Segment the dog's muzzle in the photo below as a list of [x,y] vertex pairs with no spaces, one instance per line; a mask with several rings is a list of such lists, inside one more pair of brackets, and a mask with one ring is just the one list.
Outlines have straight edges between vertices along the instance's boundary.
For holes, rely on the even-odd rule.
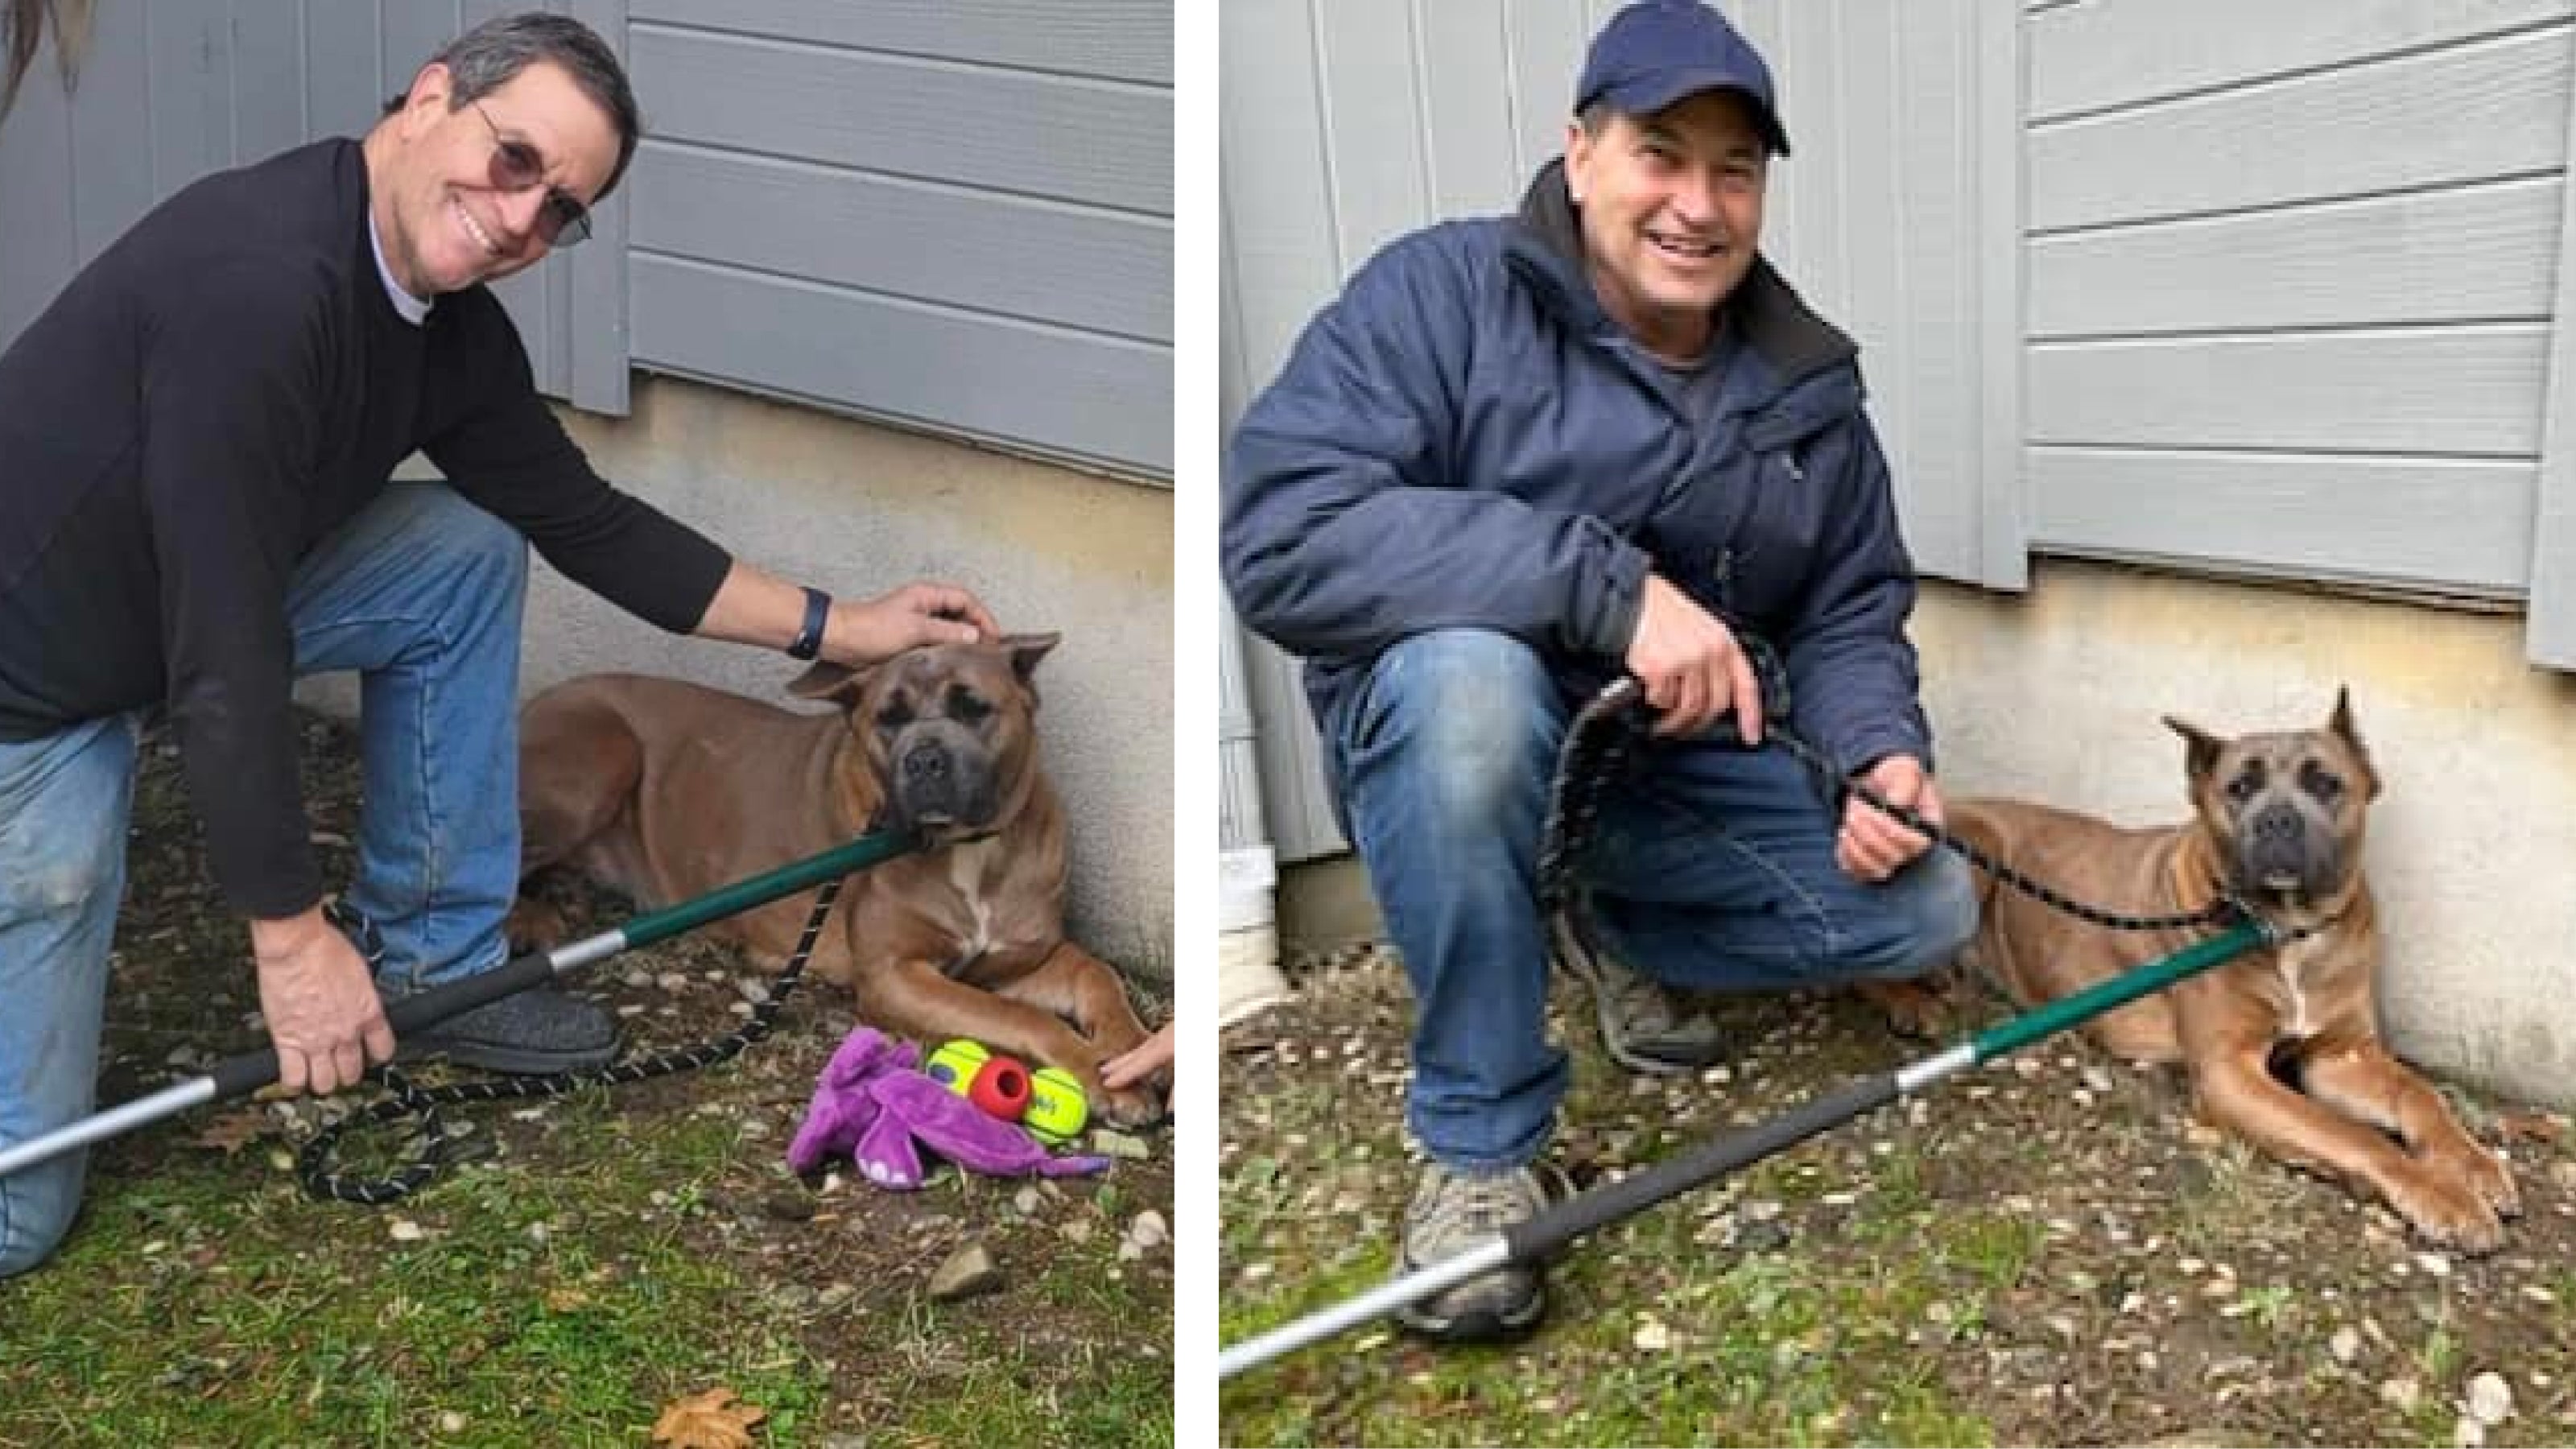
[[991,759],[970,736],[962,741],[947,737],[964,731],[934,727],[906,733],[897,739],[891,762],[891,797],[900,824],[924,829],[955,828],[977,830],[989,825],[997,804]]
[[2334,831],[2313,825],[2297,805],[2281,800],[2257,806],[2239,825],[2239,888],[2266,894],[2294,893],[2314,900],[2331,895],[2340,885],[2344,867]]

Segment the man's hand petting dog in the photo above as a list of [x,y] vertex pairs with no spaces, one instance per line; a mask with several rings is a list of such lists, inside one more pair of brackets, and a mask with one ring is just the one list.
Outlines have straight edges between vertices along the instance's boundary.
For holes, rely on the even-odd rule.
[[[626,675],[588,676],[548,691],[529,704],[522,723],[521,802],[526,872],[567,865],[648,905],[688,899],[880,829],[915,832],[927,846],[849,878],[811,963],[815,975],[851,988],[863,1017],[883,1029],[931,1043],[961,1036],[1073,1075],[1105,1121],[1132,1127],[1161,1120],[1164,1104],[1150,1083],[1108,1087],[1099,1068],[1147,1039],[1117,973],[1064,935],[1065,820],[1040,762],[1033,671],[1058,640],[1051,634],[917,646],[866,669],[819,663],[789,685],[791,694],[838,705],[837,713],[801,713],[685,682]],[[792,950],[812,905],[800,897],[755,909],[711,926],[774,965]],[[898,615],[956,632],[970,624],[934,616],[955,604],[930,585],[889,594]],[[976,631],[990,626],[978,605],[966,613]]]
[[[2426,1239],[2477,1253],[2498,1248],[2520,1201],[2506,1162],[2471,1139],[2426,1081],[2392,1056],[2379,1039],[2374,989],[2382,942],[2362,863],[2368,807],[2382,785],[2341,693],[2324,727],[2224,738],[2168,716],[2166,723],[2186,740],[2186,776],[2195,818],[2167,829],[2129,830],[2036,804],[1975,800],[1955,804],[1951,828],[1974,844],[2079,898],[2138,913],[2197,912],[2227,891],[2301,938],[2238,956],[2168,990],[2101,1017],[2088,1029],[2114,1053],[2136,1061],[2184,1061],[2203,1117],[2279,1157],[2377,1192]],[[2056,999],[2181,948],[2187,934],[2110,932],[1990,883],[1974,961],[2024,1007]]]

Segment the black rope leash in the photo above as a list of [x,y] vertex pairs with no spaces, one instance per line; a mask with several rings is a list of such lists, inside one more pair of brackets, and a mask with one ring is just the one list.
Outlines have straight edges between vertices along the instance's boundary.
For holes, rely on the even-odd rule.
[[[2126,914],[2077,900],[2016,868],[1846,773],[1828,754],[1789,725],[1789,680],[1780,658],[1765,640],[1739,632],[1738,639],[1755,671],[1765,708],[1765,740],[1779,743],[1839,799],[1848,792],[2028,896],[2076,918],[2117,931],[2151,932],[2219,926],[2242,920],[2253,922],[2277,943],[2297,939],[2322,927],[2278,929],[2232,893],[2223,891],[2207,907],[2194,912],[2159,915]],[[1543,917],[1565,906],[1569,895],[1574,862],[1594,834],[1608,786],[1626,766],[1634,742],[1646,730],[1644,690],[1633,677],[1622,676],[1600,691],[1570,718],[1552,782],[1539,857],[1537,896]]]
[[[501,1078],[422,1088],[395,1066],[385,1065],[373,1071],[389,1094],[322,1126],[300,1151],[296,1166],[307,1192],[316,1197],[367,1205],[392,1203],[428,1183],[446,1160],[455,1138],[444,1133],[437,1109],[446,1104],[561,1097],[589,1087],[611,1087],[712,1066],[731,1059],[772,1033],[779,1015],[800,982],[842,884],[838,878],[824,881],[795,949],[743,1025],[720,1038],[591,1071]],[[363,1178],[333,1171],[333,1157],[342,1136],[350,1129],[405,1118],[419,1119],[411,1139],[422,1144],[416,1156],[383,1178]],[[374,965],[382,956],[382,946],[361,920],[362,948]]]

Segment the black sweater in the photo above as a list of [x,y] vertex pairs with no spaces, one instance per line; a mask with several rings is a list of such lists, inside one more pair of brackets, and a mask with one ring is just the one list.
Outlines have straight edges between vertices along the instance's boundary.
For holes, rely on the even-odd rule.
[[298,786],[286,594],[298,561],[378,494],[401,459],[420,449],[464,496],[519,529],[563,573],[647,621],[674,632],[694,629],[731,562],[722,549],[599,479],[538,397],[518,334],[484,287],[440,298],[421,328],[395,313],[370,247],[367,173],[359,144],[340,138],[201,180],[163,202],[95,260],[0,357],[0,739],[34,739],[76,722],[166,701],[219,884],[235,909],[264,918],[299,913],[322,895]]

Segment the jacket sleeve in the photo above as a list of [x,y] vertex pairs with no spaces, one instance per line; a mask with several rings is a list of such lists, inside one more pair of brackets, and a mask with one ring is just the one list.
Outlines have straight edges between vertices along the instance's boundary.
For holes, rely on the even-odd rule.
[[466,293],[441,303],[474,313],[451,319],[449,324],[474,329],[468,349],[478,363],[480,388],[462,417],[425,442],[422,450],[465,497],[518,529],[563,575],[630,614],[671,633],[693,633],[732,563],[731,555],[710,539],[601,478],[536,391],[524,346],[504,311],[487,293]]
[[1481,627],[1511,634],[1543,650],[1622,654],[1634,629],[1646,558],[1603,523],[1586,515],[1536,508],[1457,466],[1467,375],[1477,316],[1495,316],[1504,301],[1478,291],[1499,284],[1492,269],[1481,279],[1457,246],[1454,227],[1404,238],[1370,261],[1305,331],[1280,375],[1244,415],[1225,458],[1220,544],[1225,578],[1244,622],[1295,654],[1365,658],[1408,635],[1442,627]]
[[189,791],[206,830],[210,867],[228,903],[248,916],[272,918],[296,914],[320,899],[322,883],[303,808],[291,698],[293,649],[285,602],[295,563],[295,533],[310,493],[329,340],[317,303],[324,289],[298,285],[281,262],[240,265],[206,277],[171,311],[149,319],[142,370],[142,484],[159,593],[166,700]]
[[1919,704],[1917,655],[1905,631],[1916,595],[1914,572],[1900,533],[1886,461],[1868,418],[1857,412],[1811,447],[1805,467],[1830,479],[1835,497],[1808,582],[1782,641],[1783,661],[1790,677],[1794,720],[1803,732],[1849,769],[1858,770],[1890,754],[1909,753],[1929,768],[1933,765],[1929,727]]

